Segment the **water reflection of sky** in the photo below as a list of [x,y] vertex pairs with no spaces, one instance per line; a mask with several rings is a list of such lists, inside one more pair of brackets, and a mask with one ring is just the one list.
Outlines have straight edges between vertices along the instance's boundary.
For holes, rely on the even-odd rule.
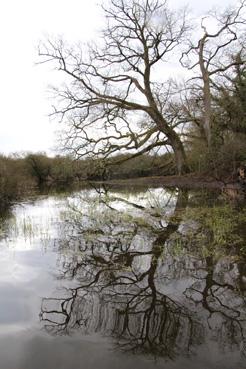
[[[38,324],[38,317],[40,309],[40,303],[42,296],[48,292],[51,294],[56,282],[52,273],[56,264],[57,255],[53,252],[53,242],[56,236],[56,229],[51,225],[56,223],[58,219],[59,207],[56,200],[51,198],[38,201],[34,204],[28,203],[17,206],[13,211],[13,217],[9,219],[6,225],[6,238],[0,242],[0,294],[1,298],[0,309],[0,336],[10,332],[13,334],[30,328]],[[47,248],[48,244],[52,247]]]

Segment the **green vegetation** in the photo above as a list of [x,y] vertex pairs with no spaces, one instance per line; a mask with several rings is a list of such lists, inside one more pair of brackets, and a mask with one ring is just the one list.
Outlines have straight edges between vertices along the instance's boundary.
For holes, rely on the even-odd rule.
[[[197,207],[187,208],[183,216],[183,222],[188,226],[184,234],[177,233],[173,235],[172,244],[172,253],[177,254],[187,253],[187,249],[193,252],[195,250],[204,257],[211,256],[218,258],[225,255],[233,257],[235,255],[246,255],[246,247],[245,243],[246,235],[245,231],[246,215],[246,209],[244,208],[240,209],[226,204],[222,205],[215,205],[211,207]],[[198,244],[200,248],[196,248]]]

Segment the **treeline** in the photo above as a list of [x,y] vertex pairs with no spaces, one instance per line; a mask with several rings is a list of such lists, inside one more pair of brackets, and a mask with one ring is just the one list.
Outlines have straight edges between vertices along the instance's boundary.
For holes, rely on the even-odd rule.
[[126,178],[154,175],[174,174],[174,169],[172,156],[168,154],[161,156],[153,156],[147,155],[129,160],[127,155],[122,155],[106,160],[93,159],[74,160],[70,157],[66,156],[60,156],[50,157],[43,153],[37,153],[19,156],[15,155],[10,156],[0,155],[0,211],[2,211],[15,202],[40,190],[50,188],[67,188],[88,180],[100,180]]

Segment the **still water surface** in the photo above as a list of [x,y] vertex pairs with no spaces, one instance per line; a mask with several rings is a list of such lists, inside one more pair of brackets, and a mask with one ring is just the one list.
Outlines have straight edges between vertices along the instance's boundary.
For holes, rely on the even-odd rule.
[[101,188],[82,191],[71,195],[44,197],[15,206],[11,216],[3,221],[0,236],[0,369],[86,369],[109,368],[220,369],[240,369],[246,367],[246,309],[245,298],[246,280],[245,209],[225,202],[214,194],[189,193],[182,191],[168,191],[162,188],[121,190],[109,190]]

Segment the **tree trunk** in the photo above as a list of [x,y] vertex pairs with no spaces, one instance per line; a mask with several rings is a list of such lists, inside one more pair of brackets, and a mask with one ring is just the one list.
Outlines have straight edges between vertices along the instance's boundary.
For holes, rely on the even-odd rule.
[[166,121],[162,115],[158,110],[156,106],[153,107],[155,108],[151,108],[148,113],[155,123],[157,127],[160,131],[164,133],[170,143],[170,145],[174,151],[175,161],[176,166],[178,175],[184,174],[185,173],[189,171],[185,152],[183,144],[179,136],[175,131]]
[[207,76],[204,76],[204,85],[203,89],[204,93],[204,130],[206,137],[208,148],[212,147],[211,146],[211,101],[211,97],[209,80],[209,76],[205,75]]
[[186,156],[183,145],[178,136],[177,138],[179,139],[176,139],[172,142],[171,142],[174,153],[176,166],[178,174],[179,175],[181,175],[188,172],[188,166]]
[[210,81],[210,77],[209,72],[206,66],[205,67],[204,52],[204,48],[207,35],[206,31],[205,34],[201,40],[199,42],[199,63],[202,76],[203,84],[203,92],[204,112],[204,116],[203,123],[204,131],[206,138],[207,144],[210,149],[211,145],[211,102]]

